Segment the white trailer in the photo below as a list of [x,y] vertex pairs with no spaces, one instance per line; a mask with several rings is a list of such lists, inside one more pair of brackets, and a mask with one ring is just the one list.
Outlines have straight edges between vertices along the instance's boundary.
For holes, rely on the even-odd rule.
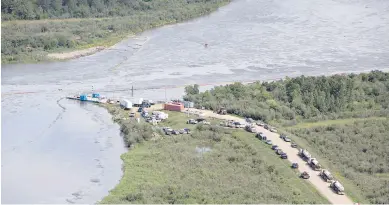
[[120,106],[126,110],[133,108],[132,107],[132,103],[128,100],[123,100],[120,102]]

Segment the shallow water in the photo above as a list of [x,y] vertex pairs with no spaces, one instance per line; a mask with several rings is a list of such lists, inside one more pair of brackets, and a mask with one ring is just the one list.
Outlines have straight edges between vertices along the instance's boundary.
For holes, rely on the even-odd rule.
[[91,56],[64,62],[35,64],[31,65],[10,65],[2,67],[2,203],[93,203],[102,198],[119,181],[121,174],[121,161],[119,157],[124,150],[117,124],[113,124],[105,110],[94,105],[74,102],[61,98],[65,96],[85,92],[97,91],[109,97],[131,97],[131,85],[135,88],[134,96],[159,100],[183,95],[183,85],[197,83],[209,88],[213,84],[236,81],[273,80],[287,76],[306,75],[317,75],[337,73],[360,72],[376,69],[389,70],[389,42],[387,36],[389,32],[389,2],[384,0],[319,0],[315,1],[301,0],[284,1],[280,0],[238,0],[207,17],[146,32],[134,39],[125,40],[114,47]]

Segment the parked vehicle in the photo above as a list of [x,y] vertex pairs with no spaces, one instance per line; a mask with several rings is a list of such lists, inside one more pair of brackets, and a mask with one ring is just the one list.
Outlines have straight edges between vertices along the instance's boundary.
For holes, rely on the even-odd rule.
[[264,123],[260,121],[256,123],[258,126],[264,126]]
[[299,152],[299,156],[306,161],[307,161],[311,158],[311,154],[306,150],[304,149],[300,149]]
[[266,143],[266,144],[271,145],[272,145],[272,141],[271,140],[267,140]]
[[175,130],[174,131],[173,129],[172,134],[176,135],[180,134],[179,131]]
[[281,149],[277,149],[276,152],[276,154],[281,155],[285,153],[281,150]]
[[132,111],[129,115],[129,117],[132,117],[130,118],[135,117],[135,113],[133,112]]
[[285,137],[283,138],[285,142],[291,142],[291,139],[287,137]]
[[283,159],[287,159],[288,158],[286,153],[281,153],[281,158]]
[[292,163],[292,166],[290,166],[294,169],[297,169],[299,167],[298,164],[299,163]]
[[277,145],[273,145],[272,148],[272,150],[278,150],[279,149]]
[[317,160],[315,159],[317,158],[312,158],[308,160],[308,162],[312,169],[316,171],[320,171],[321,170],[321,166]]
[[301,173],[300,177],[304,179],[309,179],[310,177],[309,173],[304,171],[304,172]]
[[169,127],[166,127],[162,128],[163,130],[164,131],[167,132],[165,131],[172,132],[173,130],[173,129]]
[[261,132],[260,132],[256,134],[256,137],[261,140],[267,140],[267,137]]
[[190,134],[190,129],[186,128],[184,128],[185,132],[188,134]]
[[245,130],[252,133],[256,133],[256,128],[254,126],[250,125],[246,125],[245,128]]
[[269,128],[270,127],[266,124],[265,123],[264,128],[268,130]]
[[276,133],[277,133],[277,130],[274,128],[270,128],[270,131]]
[[235,128],[244,128],[245,126],[245,124],[240,122],[234,122],[235,126]]
[[193,119],[189,119],[187,122],[187,124],[197,124],[198,122],[197,121]]
[[227,114],[227,110],[223,107],[217,110],[217,114],[224,115],[226,115]]
[[340,195],[344,195],[344,188],[340,183],[339,181],[335,181],[331,183],[330,186],[336,193]]
[[139,107],[137,112],[143,112],[144,108],[143,107]]
[[320,173],[320,175],[326,182],[330,182],[331,184],[334,180],[334,178],[332,174],[327,170],[322,170]]
[[293,143],[291,143],[291,147],[293,148],[297,148],[297,144]]
[[186,132],[184,131],[186,130],[183,129],[179,130],[179,132],[180,134],[184,134]]

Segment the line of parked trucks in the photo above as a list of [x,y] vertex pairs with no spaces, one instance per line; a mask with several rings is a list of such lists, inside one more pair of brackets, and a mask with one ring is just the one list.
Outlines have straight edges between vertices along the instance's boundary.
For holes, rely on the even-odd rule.
[[[255,125],[261,126],[268,130],[272,132],[277,133],[276,128],[270,126],[262,122],[256,122],[250,118],[246,118],[247,125],[245,125],[240,122],[228,121],[223,122],[220,124],[227,127],[236,128],[240,128],[244,127],[247,132],[256,133],[255,137],[269,145],[272,145],[272,150],[283,159],[287,159],[288,158],[287,154],[282,151],[277,145],[273,145],[272,141],[268,139],[262,132],[257,132]],[[344,188],[340,182],[335,179],[331,173],[327,170],[323,169],[321,165],[317,159],[312,157],[308,151],[304,149],[299,149],[299,155],[303,160],[307,162],[310,167],[314,170],[320,172],[319,174],[321,178],[330,184],[330,188],[332,188],[337,194],[342,195],[344,194]],[[280,134],[280,138],[286,142],[290,142],[292,148],[297,148],[297,144],[292,142],[290,138],[283,134]],[[301,178],[306,179],[310,178],[309,172],[302,172],[300,175]],[[298,169],[298,163],[292,163],[291,167],[294,169]]]

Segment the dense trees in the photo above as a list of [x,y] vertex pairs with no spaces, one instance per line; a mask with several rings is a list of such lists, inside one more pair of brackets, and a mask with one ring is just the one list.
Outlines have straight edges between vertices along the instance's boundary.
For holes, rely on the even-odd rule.
[[[83,0],[38,0],[34,1],[30,0],[26,1],[18,0],[6,0],[2,2],[2,33],[1,37],[2,45],[2,63],[8,63],[38,61],[46,60],[47,53],[51,52],[69,50],[94,46],[109,46],[119,41],[123,38],[131,34],[135,34],[145,30],[166,24],[178,22],[186,20],[210,13],[219,7],[229,2],[231,0],[189,0],[185,1],[175,0]],[[47,18],[64,18],[60,20],[6,21],[3,19],[45,19]]]
[[187,93],[185,99],[194,101],[199,106],[203,106],[209,109],[216,109],[222,106],[227,108],[228,112],[244,116],[267,121],[276,120],[280,122],[295,122],[299,120],[311,120],[327,118],[352,117],[381,114],[382,115],[387,115],[389,106],[389,73],[385,73],[380,71],[371,71],[373,72],[356,75],[355,74],[345,75],[336,75],[328,77],[323,76],[317,77],[308,77],[302,76],[294,78],[287,78],[283,80],[271,82],[257,82],[252,84],[246,85],[239,83],[223,86],[218,86],[211,90],[199,94]]
[[[147,0],[3,0],[1,6],[2,20],[12,20],[17,19],[28,20],[32,20],[52,18],[89,18],[91,17],[95,18],[119,16],[126,16],[131,15],[138,11],[160,10],[162,8],[169,8],[169,5],[178,2],[174,0],[163,1]],[[188,4],[209,2],[213,0],[186,0],[181,3]]]

